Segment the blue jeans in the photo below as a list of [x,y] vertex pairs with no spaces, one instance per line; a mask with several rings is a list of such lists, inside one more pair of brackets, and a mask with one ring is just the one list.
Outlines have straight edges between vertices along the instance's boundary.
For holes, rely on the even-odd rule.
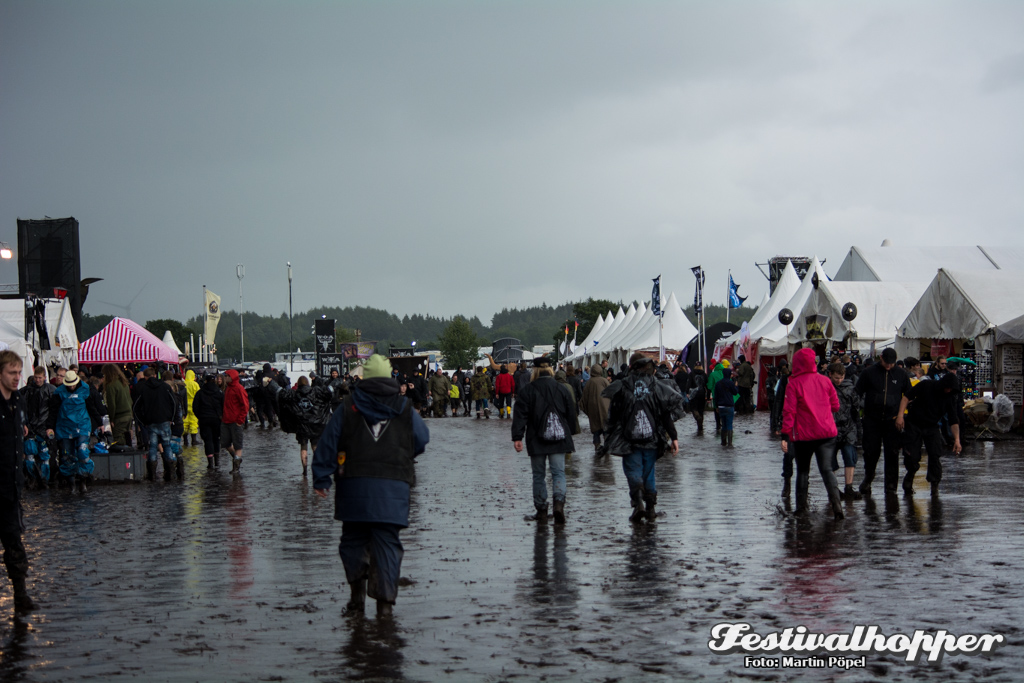
[[841,453],[843,460],[843,466],[848,467],[855,467],[857,460],[857,450],[855,445],[847,443],[837,447],[832,457],[832,469],[836,470],[840,469],[839,454]]
[[717,410],[721,420],[721,427],[723,431],[733,431],[733,421],[735,413],[735,407],[718,406]]
[[566,497],[565,454],[530,456],[533,475],[533,491],[535,508],[546,507],[547,503],[546,472],[546,465],[550,467],[552,480],[553,498],[556,502],[560,501],[564,502]]
[[68,477],[89,475],[93,472],[95,465],[89,456],[89,434],[62,439],[63,451],[59,468],[62,475]]
[[169,462],[175,462],[176,459],[171,446],[171,422],[163,422],[147,425],[147,430],[149,433],[149,446],[148,461],[156,463],[159,459],[160,454],[158,448],[158,444],[163,444],[163,457]]
[[654,449],[641,449],[622,457],[622,467],[628,483],[631,501],[638,500],[641,490],[649,494],[656,494],[655,467],[658,452]]

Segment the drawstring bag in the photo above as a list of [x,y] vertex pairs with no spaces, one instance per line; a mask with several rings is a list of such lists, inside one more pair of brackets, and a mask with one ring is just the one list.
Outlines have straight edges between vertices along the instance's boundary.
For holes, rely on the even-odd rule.
[[559,416],[554,411],[548,411],[545,416],[541,433],[541,440],[554,443],[563,441],[566,435],[565,429]]

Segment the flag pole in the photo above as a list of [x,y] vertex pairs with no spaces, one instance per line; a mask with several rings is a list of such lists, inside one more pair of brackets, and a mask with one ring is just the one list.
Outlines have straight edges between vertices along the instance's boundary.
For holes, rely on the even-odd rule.
[[728,270],[727,288],[726,309],[727,307],[726,321],[728,324],[731,306],[731,269]]
[[203,303],[204,317],[203,334],[200,342],[202,347],[200,355],[200,362],[206,362],[205,354],[206,348],[205,349],[206,335],[208,327],[208,316],[207,291],[205,283],[203,286]]

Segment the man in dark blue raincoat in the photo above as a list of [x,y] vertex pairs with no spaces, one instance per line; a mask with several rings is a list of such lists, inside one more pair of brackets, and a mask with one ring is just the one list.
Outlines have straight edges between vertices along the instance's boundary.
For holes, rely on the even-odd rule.
[[430,434],[410,400],[401,395],[398,383],[391,377],[392,369],[388,359],[375,354],[363,366],[363,378],[334,413],[321,435],[312,463],[315,492],[326,499],[333,478],[335,485],[335,519],[343,522],[339,551],[351,592],[347,610],[362,613],[367,595],[376,600],[378,616],[389,616],[396,598],[404,549],[399,538],[400,530],[408,526],[411,487],[415,482],[414,458],[424,451]]

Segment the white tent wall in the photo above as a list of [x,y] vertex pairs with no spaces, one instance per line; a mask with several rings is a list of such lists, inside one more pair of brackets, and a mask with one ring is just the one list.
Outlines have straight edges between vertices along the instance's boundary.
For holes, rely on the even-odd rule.
[[999,323],[1024,314],[1024,297],[1020,296],[1024,288],[1024,271],[968,271],[940,269],[899,328],[899,336],[905,339],[929,340],[934,339],[959,340],[976,338],[993,330]]
[[[790,354],[789,333],[787,326],[779,322],[777,314],[772,319],[768,320],[762,328],[751,335],[752,339],[757,340],[760,355],[777,356]],[[818,273],[819,282],[826,282],[828,278],[815,255],[812,259],[810,268],[794,294],[779,310],[787,308],[793,312],[795,320],[798,312],[802,310],[813,289],[813,274]]]
[[577,346],[576,352],[568,359],[577,367],[581,367],[585,362],[585,356],[588,349],[593,346],[593,340],[599,336],[607,321],[611,319],[611,313],[609,312],[606,317],[600,314],[594,325],[587,337],[581,342]]
[[610,364],[614,360],[621,345],[622,340],[628,337],[636,327],[640,323],[649,315],[648,309],[645,303],[641,302],[639,306],[633,310],[631,315],[627,313],[627,317],[617,331],[603,343],[602,360],[609,360]]
[[[748,323],[748,328],[752,342],[756,342],[764,335],[760,335],[761,329],[773,329],[772,324],[778,325],[777,317],[779,312],[789,302],[800,287],[801,281],[791,262],[787,262],[774,291],[766,304],[760,306]],[[727,345],[739,343],[741,333],[737,332],[719,343]]]
[[644,326],[636,331],[620,346],[618,364],[626,363],[634,351],[659,347],[659,338],[666,349],[682,350],[697,336],[698,331],[688,319],[673,291],[663,307],[663,315],[661,320],[652,314]]
[[1004,259],[1006,266],[1000,265],[998,254],[1004,249],[986,248],[976,246],[950,247],[915,246],[911,249],[894,246],[868,247],[852,247],[833,279],[837,281],[879,281],[930,282],[940,268],[954,267],[958,270],[969,270],[994,271],[998,269],[1021,269],[1024,265],[1024,259],[1019,260],[1011,253]]
[[29,330],[26,341],[25,318],[26,305],[24,299],[0,299],[0,340],[5,342],[24,359],[23,378],[32,372],[35,354],[42,365],[66,367],[77,363],[78,341],[68,300],[54,300],[45,302],[44,318],[50,350],[41,351],[36,329]]
[[631,318],[635,313],[635,307],[631,304],[625,311],[620,307],[609,329],[603,333],[602,338],[597,340],[598,343],[594,346],[591,352],[592,357],[598,362],[607,357],[608,353],[611,349],[609,342],[613,339],[627,319]]

